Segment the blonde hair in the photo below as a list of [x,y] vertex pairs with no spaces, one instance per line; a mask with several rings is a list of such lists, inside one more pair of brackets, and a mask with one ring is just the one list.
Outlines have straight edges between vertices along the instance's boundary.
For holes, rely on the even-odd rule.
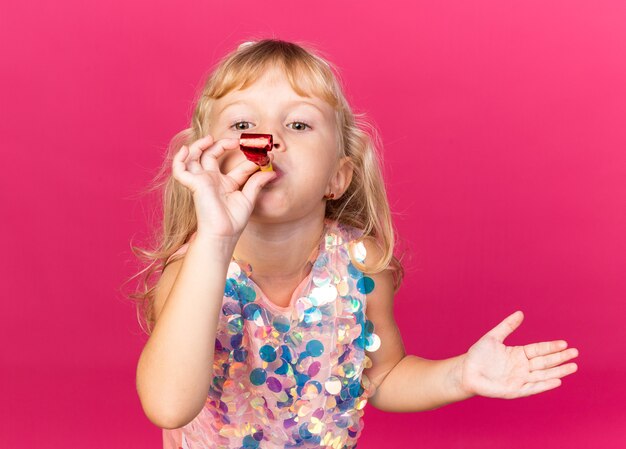
[[338,72],[335,67],[312,50],[309,44],[307,49],[302,44],[273,39],[264,39],[256,42],[244,42],[219,62],[206,81],[194,108],[191,126],[175,135],[168,147],[165,161],[153,181],[150,191],[158,190],[162,192],[163,217],[159,234],[154,236],[158,248],[153,251],[132,247],[135,255],[149,262],[148,266],[131,278],[144,274],[142,290],[129,296],[137,301],[137,311],[141,310],[150,335],[155,324],[152,316],[155,284],[149,286],[151,276],[156,272],[161,273],[168,258],[190,238],[197,228],[195,211],[191,192],[171,176],[172,157],[182,145],[188,145],[207,134],[209,113],[212,102],[237,89],[244,89],[253,83],[270,67],[278,67],[285,73],[294,91],[302,96],[315,96],[328,102],[335,110],[340,157],[349,156],[353,169],[352,181],[344,194],[334,201],[326,201],[325,217],[364,230],[363,237],[372,237],[383,255],[375,264],[366,266],[355,261],[355,266],[365,273],[377,273],[386,269],[393,270],[394,292],[399,289],[404,273],[402,263],[393,253],[395,245],[395,232],[381,170],[382,156],[379,152],[380,141],[376,128],[366,121],[363,114],[353,112],[343,93]]

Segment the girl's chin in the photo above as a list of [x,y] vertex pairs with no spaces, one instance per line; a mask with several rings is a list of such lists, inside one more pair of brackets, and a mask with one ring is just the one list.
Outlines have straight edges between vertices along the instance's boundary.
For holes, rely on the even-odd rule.
[[276,215],[288,207],[287,198],[279,192],[275,191],[262,189],[259,193],[257,197],[253,211],[253,213],[259,213],[265,215]]

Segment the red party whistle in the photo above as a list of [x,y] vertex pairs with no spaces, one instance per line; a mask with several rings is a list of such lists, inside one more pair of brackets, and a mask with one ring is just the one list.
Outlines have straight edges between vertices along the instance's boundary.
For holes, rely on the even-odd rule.
[[247,158],[249,160],[260,166],[262,171],[273,171],[273,169],[268,153],[273,147],[273,138],[272,134],[242,133],[240,136],[240,148]]

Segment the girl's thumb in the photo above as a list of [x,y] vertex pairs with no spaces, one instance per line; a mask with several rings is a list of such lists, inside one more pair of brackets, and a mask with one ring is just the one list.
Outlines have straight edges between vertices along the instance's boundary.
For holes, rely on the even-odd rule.
[[265,172],[259,171],[252,175],[245,184],[242,189],[242,192],[249,201],[254,204],[259,193],[263,187],[277,176],[276,172],[273,171],[269,172]]

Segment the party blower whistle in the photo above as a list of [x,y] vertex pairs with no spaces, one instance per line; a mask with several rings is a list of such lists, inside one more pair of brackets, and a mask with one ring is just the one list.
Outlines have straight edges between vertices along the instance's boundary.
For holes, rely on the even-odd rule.
[[240,136],[240,149],[245,155],[247,159],[259,165],[262,171],[273,171],[273,169],[268,153],[273,147],[273,138],[272,134],[242,133]]

